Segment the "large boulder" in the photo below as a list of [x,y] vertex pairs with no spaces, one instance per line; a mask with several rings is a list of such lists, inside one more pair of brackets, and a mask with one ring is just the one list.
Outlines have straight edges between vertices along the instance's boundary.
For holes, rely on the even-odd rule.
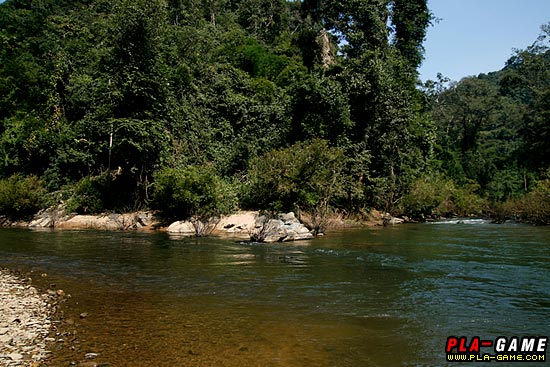
[[137,229],[144,228],[152,228],[159,225],[159,221],[154,212],[148,211],[146,212],[139,212],[135,213],[135,219],[136,223],[135,226]]
[[33,219],[28,226],[32,228],[53,228],[59,223],[69,218],[66,213],[65,205],[61,204],[56,207],[51,207],[45,210],[41,210]]
[[34,219],[29,223],[29,227],[34,228],[52,228],[56,225],[54,219],[48,216],[41,216]]
[[117,214],[87,215],[76,215],[68,219],[55,222],[54,227],[62,229],[86,229],[109,230],[126,230],[145,229],[154,227],[156,223],[156,219],[152,212],[137,212],[139,213]]
[[220,234],[230,234],[236,236],[244,236],[248,237],[253,230],[254,232],[256,220],[259,214],[257,211],[241,211],[234,214],[227,216],[223,216],[217,224],[214,230],[215,233]]
[[154,228],[160,224],[153,211],[147,211],[123,214],[78,215],[67,215],[65,206],[61,203],[59,206],[49,208],[38,213],[28,225],[28,227],[35,228],[48,228],[71,229],[84,229],[115,230],[149,229]]
[[303,224],[299,223],[292,223],[290,224],[285,224],[283,228],[285,229],[286,235],[282,240],[284,242],[288,241],[292,241],[312,239],[314,236]]
[[222,234],[229,234],[235,236],[245,236],[255,241],[270,243],[282,241],[292,241],[310,239],[314,237],[307,228],[298,220],[293,212],[280,214],[275,218],[268,218],[264,216],[260,216],[258,211],[242,211],[237,213],[227,216],[221,218],[215,229],[215,233]]
[[291,212],[286,214],[279,214],[278,219],[274,218],[268,218],[261,216],[257,218],[255,228],[251,235],[251,239],[255,241],[270,243],[277,242],[284,242],[291,241],[306,240],[314,238],[313,234],[295,217],[294,213]]
[[97,216],[93,215],[76,215],[69,219],[56,224],[56,228],[67,229],[86,229],[109,230],[122,230],[126,229],[123,222],[122,215],[118,214],[111,214],[107,215],[101,215]]
[[401,218],[394,217],[387,213],[386,213],[383,218],[383,222],[384,226],[392,225],[396,225],[405,223],[405,220]]
[[165,230],[169,233],[187,235],[195,235],[196,231],[194,226],[191,222],[187,221],[177,221],[173,223]]

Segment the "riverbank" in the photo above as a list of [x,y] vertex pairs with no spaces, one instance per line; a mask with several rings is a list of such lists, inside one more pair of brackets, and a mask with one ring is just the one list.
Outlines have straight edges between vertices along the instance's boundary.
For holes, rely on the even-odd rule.
[[47,293],[41,294],[36,288],[32,286],[30,278],[22,277],[13,273],[6,269],[0,269],[0,365],[7,367],[41,367],[50,354],[47,348],[48,343],[52,341],[48,337],[52,327],[52,318],[55,311],[54,296]]
[[[80,230],[84,229],[105,230],[156,230],[184,236],[206,235],[240,237],[256,240],[261,237],[263,242],[272,242],[310,239],[314,237],[315,220],[305,213],[298,217],[293,212],[278,215],[270,219],[266,218],[258,211],[241,211],[204,222],[198,222],[190,220],[168,221],[153,211],[143,211],[123,214],[111,213],[91,215],[67,214],[62,206],[55,208],[49,208],[38,213],[29,221],[11,221],[6,218],[0,218],[0,227],[39,228],[48,228]],[[372,227],[406,223],[408,219],[395,218],[375,210],[372,210],[361,218],[347,218],[340,214],[335,213],[324,218],[323,229],[329,231],[355,227]]]

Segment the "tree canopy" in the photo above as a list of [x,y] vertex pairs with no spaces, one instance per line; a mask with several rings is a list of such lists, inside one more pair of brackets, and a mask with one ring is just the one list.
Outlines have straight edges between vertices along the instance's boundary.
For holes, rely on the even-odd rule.
[[[251,177],[258,177],[258,168],[277,155],[284,163],[293,150],[325,146],[338,169],[339,195],[331,196],[330,205],[350,212],[374,206],[389,211],[402,210],[402,199],[426,172],[442,172],[461,185],[474,180],[480,186],[479,194],[501,199],[519,192],[516,184],[548,166],[548,51],[543,40],[513,56],[503,72],[463,80],[446,88],[437,88],[437,83],[418,89],[418,68],[423,58],[423,42],[432,17],[425,0],[312,0],[296,1],[274,0],[77,0],[8,0],[0,5],[0,178],[37,176],[50,192],[68,191],[99,181],[107,188],[93,192],[121,192],[115,201],[103,199],[102,210],[121,210],[150,205],[158,172],[205,170],[229,184],[244,201]],[[284,199],[285,206],[299,205],[301,200]],[[306,159],[307,154],[294,154],[295,159]]]

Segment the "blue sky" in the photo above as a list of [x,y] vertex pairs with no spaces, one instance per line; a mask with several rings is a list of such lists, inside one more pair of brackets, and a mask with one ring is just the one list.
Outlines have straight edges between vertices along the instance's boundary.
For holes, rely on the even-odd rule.
[[540,33],[540,25],[550,22],[550,0],[428,0],[428,6],[436,18],[442,18],[440,22],[435,24],[428,30],[427,39],[424,44],[426,50],[425,59],[420,69],[421,80],[435,79],[438,72],[453,80],[459,80],[464,77],[502,69],[506,61],[513,53],[513,49],[523,49],[532,44]]

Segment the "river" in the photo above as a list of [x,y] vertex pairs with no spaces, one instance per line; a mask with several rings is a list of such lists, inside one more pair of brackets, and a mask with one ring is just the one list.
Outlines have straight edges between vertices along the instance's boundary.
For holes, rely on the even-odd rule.
[[496,225],[476,220],[460,222],[403,225],[388,228],[347,230],[306,242],[287,244],[257,244],[217,238],[196,239],[172,237],[165,233],[73,231],[37,231],[18,229],[0,229],[0,266],[34,272],[33,278],[43,285],[62,290],[71,295],[62,309],[65,321],[60,325],[61,340],[52,346],[51,366],[66,366],[83,361],[86,353],[100,353],[95,362],[113,367],[236,366],[457,366],[446,362],[444,348],[448,336],[479,336],[483,339],[493,339],[499,336],[550,336],[550,228],[510,224]]

